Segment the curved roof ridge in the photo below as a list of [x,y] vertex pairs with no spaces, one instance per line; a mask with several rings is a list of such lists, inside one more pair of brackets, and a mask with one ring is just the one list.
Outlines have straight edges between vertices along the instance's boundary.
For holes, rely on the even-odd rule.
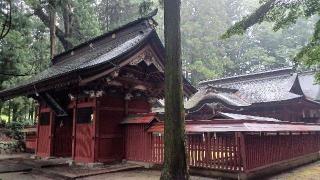
[[255,73],[245,74],[228,77],[221,78],[217,79],[201,81],[199,83],[200,86],[216,83],[218,84],[220,83],[222,84],[231,83],[235,81],[239,82],[258,78],[263,79],[261,78],[266,78],[280,76],[287,75],[293,73],[294,71],[292,67],[288,67],[288,68],[277,69],[273,70]]
[[138,24],[146,20],[152,19],[152,21],[156,24],[155,20],[153,20],[153,17],[157,14],[158,10],[159,9],[155,9],[147,15],[139,18],[135,20],[121,26],[110,31],[104,33],[100,35],[90,39],[73,47],[73,48],[67,50],[59,54],[55,55],[53,59],[52,58],[52,63],[56,63],[61,58],[67,54],[71,52],[86,46],[96,41],[107,37],[112,35],[113,34],[136,24]]

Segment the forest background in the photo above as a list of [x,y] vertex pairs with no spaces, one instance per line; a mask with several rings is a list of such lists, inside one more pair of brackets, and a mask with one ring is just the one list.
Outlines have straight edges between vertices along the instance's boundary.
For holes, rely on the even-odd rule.
[[[308,19],[300,18],[292,25],[273,31],[273,22],[265,22],[252,26],[242,35],[238,35],[225,39],[221,38],[228,28],[251,13],[260,6],[259,0],[182,0],[181,13],[182,55],[184,76],[194,85],[203,80],[276,69],[295,66],[299,69],[308,70],[315,67],[304,66],[303,64],[296,64],[292,61],[296,55],[310,40],[314,32],[314,27],[319,19],[317,14]],[[6,37],[0,40],[0,90],[17,85],[20,81],[25,81],[33,75],[41,71],[50,65],[50,50],[48,0],[12,0],[11,12],[12,16],[10,30]],[[147,14],[152,9],[158,8],[159,12],[155,18],[158,23],[157,32],[163,41],[163,9],[159,0],[57,0],[56,4],[57,18],[56,28],[57,42],[57,53],[60,53],[92,38],[114,29]],[[24,97],[20,97],[4,102],[0,102],[0,120],[12,122],[22,121],[30,124],[34,122],[35,114],[35,101]],[[0,8],[4,8],[4,5],[0,4]],[[0,15],[0,19],[5,17]]]

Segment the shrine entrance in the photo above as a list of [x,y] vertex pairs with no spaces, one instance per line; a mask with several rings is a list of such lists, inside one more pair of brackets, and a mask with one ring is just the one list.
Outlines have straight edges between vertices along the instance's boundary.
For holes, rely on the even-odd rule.
[[60,117],[56,116],[55,119],[54,128],[54,132],[53,143],[54,141],[53,148],[53,155],[57,157],[71,157],[72,153],[72,128],[73,112],[71,111],[69,111],[67,116]]

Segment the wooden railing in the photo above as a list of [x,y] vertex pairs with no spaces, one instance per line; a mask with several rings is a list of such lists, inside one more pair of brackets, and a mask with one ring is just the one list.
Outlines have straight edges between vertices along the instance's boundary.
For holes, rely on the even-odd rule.
[[[190,167],[218,170],[233,172],[247,172],[255,170],[257,168],[262,168],[282,162],[290,160],[314,153],[318,153],[320,150],[320,134],[318,133],[309,134],[303,133],[288,134],[283,135],[279,134],[256,134],[252,135],[241,132],[228,134],[221,134],[215,135],[214,133],[194,134],[187,135],[186,147],[188,162]],[[126,159],[134,161],[143,161],[158,164],[162,164],[164,159],[164,141],[163,135],[157,134],[153,134],[145,132],[144,137],[137,135],[132,138],[127,138],[127,144],[129,139],[136,146],[126,146],[127,155]],[[146,149],[142,151],[143,148],[147,148]]]
[[245,166],[247,171],[260,167],[267,166],[271,164],[283,161],[292,159],[306,155],[314,153],[318,153],[320,149],[320,134],[303,134],[297,133],[299,134],[279,135],[245,135],[245,161],[246,165]]
[[[187,135],[187,154],[188,162],[191,167],[205,168],[210,169],[216,169],[232,171],[241,171],[242,167],[241,163],[240,148],[240,143],[238,137],[236,140],[235,136],[220,136],[214,137],[207,134],[206,135],[197,134],[199,135]],[[152,146],[151,144],[152,151],[152,155],[151,162],[158,164],[163,164],[164,155],[163,136],[152,136]]]

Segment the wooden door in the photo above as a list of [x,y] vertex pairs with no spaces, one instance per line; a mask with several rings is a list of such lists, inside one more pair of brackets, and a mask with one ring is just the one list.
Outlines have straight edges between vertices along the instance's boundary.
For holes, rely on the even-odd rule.
[[99,131],[98,145],[99,149],[98,154],[98,160],[101,162],[107,162],[118,161],[122,160],[122,159],[124,155],[124,145],[123,130],[121,125],[120,124],[124,117],[124,111],[106,110],[100,110],[99,115],[99,126],[96,128],[99,128],[98,133]]
[[40,113],[37,136],[37,155],[43,157],[48,157],[52,154],[50,154],[51,148],[51,134],[50,136],[51,130],[51,125],[50,127],[51,121],[51,113],[49,112],[43,112],[41,113]]
[[93,115],[93,111],[91,107],[87,107],[85,108],[79,108],[77,114],[76,124],[75,143],[75,160],[81,162],[92,162],[93,160],[93,154],[92,150],[93,144],[93,132],[92,134],[93,126],[92,121]]
[[63,117],[55,117],[54,138],[54,142],[53,146],[54,152],[53,151],[54,156],[61,157],[70,157],[72,154],[72,114],[74,113],[68,112],[69,116]]

